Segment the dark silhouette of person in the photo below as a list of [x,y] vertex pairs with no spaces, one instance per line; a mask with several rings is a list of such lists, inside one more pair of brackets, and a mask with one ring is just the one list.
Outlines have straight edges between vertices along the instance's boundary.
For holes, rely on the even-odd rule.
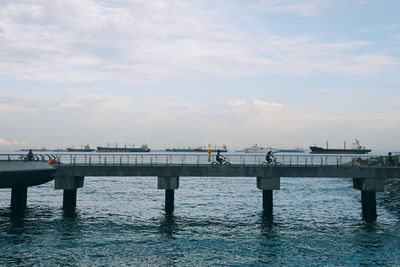
[[266,158],[266,160],[269,164],[273,161],[272,157],[273,159],[273,154],[271,150],[267,153],[265,160]]
[[32,161],[34,158],[32,150],[29,150],[29,151],[27,155],[27,160]]
[[216,159],[219,164],[223,164],[222,163],[224,159],[222,155],[220,155],[220,151],[218,148],[217,152]]
[[388,154],[388,162],[389,166],[394,166],[395,165],[394,158],[393,159],[392,154],[390,151]]

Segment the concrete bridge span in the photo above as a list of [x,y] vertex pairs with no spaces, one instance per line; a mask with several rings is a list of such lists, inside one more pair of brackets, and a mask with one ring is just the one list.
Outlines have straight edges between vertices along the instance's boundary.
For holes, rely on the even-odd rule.
[[280,190],[280,178],[286,177],[289,178],[310,177],[327,178],[351,178],[353,181],[353,187],[361,192],[363,217],[368,221],[373,221],[377,218],[376,209],[376,192],[384,191],[385,181],[389,178],[396,178],[400,177],[400,167],[362,166],[343,165],[335,166],[330,165],[320,166],[271,166],[250,164],[246,165],[237,164],[229,165],[191,164],[184,165],[174,164],[165,165],[153,164],[129,165],[108,165],[63,164],[56,166],[57,170],[55,174],[55,189],[64,189],[64,208],[70,209],[76,207],[77,188],[83,187],[84,181],[84,177],[99,176],[124,176],[133,177],[137,176],[142,177],[158,177],[158,189],[165,189],[165,209],[167,213],[173,212],[174,208],[174,190],[179,189],[179,177],[255,177],[257,187],[262,190],[263,200],[263,210],[267,216],[272,216],[273,210],[273,190]]
[[[273,190],[280,190],[280,178],[316,177],[321,178],[347,178],[352,179],[354,188],[361,191],[362,212],[365,220],[372,221],[376,219],[376,192],[383,191],[386,179],[393,178],[400,178],[400,166],[388,166],[382,155],[377,162],[378,156],[337,155],[331,156],[323,155],[319,156],[311,155],[285,155],[279,158],[282,165],[262,165],[263,155],[251,155],[235,154],[228,157],[232,165],[219,165],[209,164],[215,159],[204,154],[142,154],[138,153],[126,154],[109,154],[92,153],[88,154],[71,154],[41,155],[36,157],[37,161],[30,163],[18,163],[20,167],[14,167],[12,184],[18,180],[14,177],[22,175],[22,164],[42,164],[50,174],[42,175],[41,179],[45,182],[55,178],[55,189],[64,190],[63,205],[64,209],[74,209],[76,205],[77,189],[83,187],[85,177],[91,177],[98,176],[105,177],[109,176],[114,177],[124,176],[129,177],[157,177],[157,188],[165,191],[165,211],[169,213],[174,211],[174,190],[179,189],[179,177],[254,177],[257,188],[262,190],[262,202],[264,213],[268,216],[272,216],[273,206]],[[13,157],[21,157],[20,153],[13,155],[6,155],[7,161],[0,157],[0,185],[7,180],[4,175],[8,172],[4,167],[11,162]],[[26,190],[20,194],[21,202],[26,204]],[[27,179],[35,174],[31,169],[32,173],[25,173]],[[11,184],[2,187],[15,188]],[[53,161],[53,165],[48,165],[48,160]],[[30,186],[35,184],[25,184]]]

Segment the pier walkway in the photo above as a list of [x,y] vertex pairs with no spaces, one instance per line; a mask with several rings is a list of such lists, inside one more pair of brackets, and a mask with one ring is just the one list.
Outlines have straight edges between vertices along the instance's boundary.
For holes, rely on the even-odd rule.
[[[386,158],[378,155],[322,155],[294,154],[276,155],[277,159],[282,165],[271,166],[263,164],[266,155],[241,153],[223,154],[231,165],[215,165],[210,163],[215,161],[214,154],[210,157],[203,153],[133,153],[125,154],[103,153],[58,153],[53,155],[45,154],[36,155],[39,161],[45,161],[51,159],[52,165],[56,170],[52,176],[55,180],[55,189],[64,189],[63,205],[64,209],[74,209],[76,205],[77,189],[83,187],[85,177],[102,176],[157,177],[157,188],[165,190],[165,209],[168,214],[174,211],[174,190],[179,189],[179,177],[254,177],[257,188],[262,190],[262,201],[264,213],[268,216],[272,216],[273,208],[273,190],[280,190],[280,178],[314,177],[323,178],[351,178],[353,182],[353,187],[361,192],[362,213],[366,221],[374,221],[376,217],[376,192],[384,191],[385,181],[390,178],[400,178],[400,166],[388,166]],[[20,154],[0,155],[0,160],[16,161]],[[0,179],[2,174],[0,169]]]

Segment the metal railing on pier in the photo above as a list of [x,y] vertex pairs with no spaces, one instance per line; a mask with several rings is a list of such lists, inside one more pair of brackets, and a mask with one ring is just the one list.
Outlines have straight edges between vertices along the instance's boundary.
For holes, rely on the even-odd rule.
[[[103,153],[93,152],[91,153],[39,153],[33,155],[33,160],[40,161],[50,161],[55,165],[59,164],[78,165],[206,165],[216,161],[216,154],[214,153],[209,156],[207,153],[165,153],[161,152],[155,153]],[[279,163],[285,166],[334,166],[388,166],[388,157],[380,155],[359,155],[337,154],[333,155],[319,154],[280,154],[276,153],[274,155]],[[261,154],[239,153],[223,153],[224,158],[233,165],[259,165],[265,162],[265,155]],[[0,154],[0,160],[27,160],[26,154],[18,153],[10,153],[6,154]]]

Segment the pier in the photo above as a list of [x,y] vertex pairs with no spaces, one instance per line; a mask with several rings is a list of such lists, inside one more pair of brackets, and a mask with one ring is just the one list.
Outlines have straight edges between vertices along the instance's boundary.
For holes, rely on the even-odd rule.
[[[271,217],[273,213],[273,190],[280,190],[280,178],[290,178],[294,179],[302,177],[331,178],[348,178],[353,180],[353,188],[361,192],[361,207],[363,218],[367,221],[373,221],[377,219],[376,208],[376,192],[384,191],[386,178],[400,178],[400,168],[379,165],[375,165],[371,159],[378,156],[340,155],[277,155],[278,160],[283,165],[276,166],[262,165],[264,155],[224,154],[231,165],[212,165],[207,154],[184,154],[176,153],[154,154],[147,153],[123,154],[92,153],[64,154],[47,155],[55,161],[51,167],[55,171],[50,175],[55,181],[55,189],[64,190],[63,201],[63,209],[70,210],[75,208],[78,195],[78,189],[84,186],[85,177],[105,177],[109,176],[116,177],[157,177],[157,188],[165,191],[165,213],[173,213],[175,198],[174,193],[179,187],[179,177],[230,177],[234,178],[247,177],[254,177],[256,187],[262,191],[262,208],[266,216]],[[12,202],[26,202],[26,191],[21,191],[18,197],[12,197]],[[12,158],[17,155],[7,155],[8,160],[2,162],[13,162]],[[5,175],[0,169],[0,184]],[[47,158],[44,154],[41,158]],[[212,156],[211,161],[215,160]]]

